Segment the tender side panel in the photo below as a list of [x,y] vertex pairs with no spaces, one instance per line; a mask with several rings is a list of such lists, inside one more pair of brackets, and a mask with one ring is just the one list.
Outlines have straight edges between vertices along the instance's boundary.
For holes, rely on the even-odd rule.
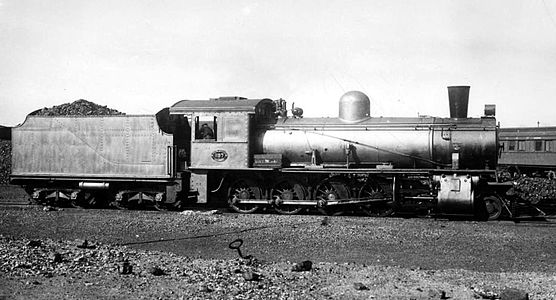
[[169,177],[167,156],[172,145],[172,136],[159,131],[155,116],[107,116],[105,117],[29,117],[25,123],[13,130],[13,140],[12,175],[19,176],[46,176],[121,177],[164,178]]

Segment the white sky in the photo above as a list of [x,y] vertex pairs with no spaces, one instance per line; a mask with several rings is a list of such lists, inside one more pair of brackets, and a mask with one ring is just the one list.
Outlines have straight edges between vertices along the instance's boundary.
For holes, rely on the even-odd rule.
[[503,126],[519,126],[556,125],[556,0],[501,1],[437,0],[332,1],[172,0],[94,0],[0,0],[0,124],[11,126],[22,122],[27,114],[36,109],[84,99],[128,113],[151,114],[182,99],[207,99],[212,97],[236,95],[252,98],[283,98],[303,108],[306,116],[337,116],[338,100],[345,91],[359,90],[371,97],[371,116],[415,116],[422,114],[445,117],[449,116],[446,87],[450,85],[471,85],[469,116],[481,116],[485,104],[497,104],[497,117]]

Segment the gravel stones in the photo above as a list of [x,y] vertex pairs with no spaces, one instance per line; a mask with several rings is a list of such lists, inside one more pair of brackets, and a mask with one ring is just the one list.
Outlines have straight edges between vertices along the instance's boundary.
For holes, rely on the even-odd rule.
[[166,272],[162,269],[156,266],[153,266],[148,269],[148,273],[149,273],[155,276],[159,276],[166,275]]
[[313,263],[311,261],[307,260],[302,262],[298,263],[295,263],[292,268],[292,271],[297,272],[311,271]]
[[75,245],[77,248],[88,249],[93,249],[96,247],[92,244],[88,242],[90,241],[86,240],[78,239],[74,241]]
[[360,290],[360,291],[364,290],[368,290],[369,288],[367,286],[360,282],[355,282],[353,285],[356,290]]
[[118,266],[118,272],[122,275],[128,275],[133,273],[133,267],[130,262],[126,259],[122,262],[121,266]]
[[50,261],[54,263],[61,263],[63,260],[62,255],[60,253],[54,252],[56,253],[52,253],[49,257]]
[[508,288],[505,288],[500,294],[500,299],[503,300],[529,300],[529,294],[526,292],[522,290],[515,288],[510,288],[512,287]]
[[[40,246],[29,247],[31,240],[23,239],[13,239],[0,236],[0,290],[4,289],[4,295],[23,298],[93,298],[116,294],[119,298],[206,299],[411,299],[472,299],[476,294],[470,286],[475,283],[484,286],[494,286],[492,295],[502,296],[506,290],[495,286],[512,285],[524,290],[534,290],[537,299],[549,299],[556,295],[553,274],[540,274],[480,273],[461,270],[436,271],[382,266],[366,266],[350,263],[313,263],[310,272],[291,272],[289,262],[268,263],[241,259],[209,260],[191,258],[158,251],[146,251],[95,242],[96,248],[78,248],[75,241],[55,241],[48,239],[40,240]],[[126,260],[132,261],[136,272],[123,276],[114,270]],[[43,258],[59,253],[64,259],[56,262]],[[155,269],[164,270],[165,277],[158,273]],[[482,286],[477,291],[488,290]],[[441,291],[449,291],[448,297]]]
[[[111,297],[123,299],[371,299],[441,299],[443,290],[450,299],[472,299],[476,295],[472,287],[499,295],[507,287],[513,287],[529,293],[532,299],[556,299],[555,257],[553,251],[556,241],[552,227],[519,226],[511,222],[449,222],[444,220],[422,219],[343,217],[331,216],[332,226],[321,226],[322,216],[290,216],[255,214],[185,215],[175,212],[131,211],[66,209],[62,211],[46,213],[39,207],[0,209],[0,231],[7,238],[0,238],[0,288],[9,298],[88,299],[96,297]],[[244,260],[228,247],[230,242],[239,238],[244,239],[243,250],[258,259]],[[292,272],[292,266],[307,259],[312,261],[311,271]],[[126,259],[133,268],[133,272],[124,276],[120,272]],[[63,261],[55,264],[47,256],[56,252],[62,255]],[[165,271],[167,275],[157,276],[148,271],[153,265]],[[79,248],[85,239],[96,248]],[[366,286],[369,290],[359,290],[353,285],[358,282]],[[258,280],[250,280],[249,272],[259,274]],[[40,241],[40,245],[31,245],[30,241]],[[134,242],[131,246],[116,246]]]
[[39,240],[30,240],[27,244],[28,247],[40,247],[42,244],[43,243]]
[[258,281],[261,279],[261,275],[258,273],[254,272],[250,270],[249,270],[242,272],[242,274],[243,278],[247,281]]

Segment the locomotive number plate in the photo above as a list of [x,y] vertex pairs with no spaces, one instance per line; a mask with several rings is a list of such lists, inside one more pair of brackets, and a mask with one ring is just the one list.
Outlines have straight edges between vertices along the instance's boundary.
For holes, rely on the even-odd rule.
[[217,150],[213,152],[212,152],[211,156],[212,160],[219,162],[221,162],[225,161],[228,157],[228,155],[226,151],[222,150]]

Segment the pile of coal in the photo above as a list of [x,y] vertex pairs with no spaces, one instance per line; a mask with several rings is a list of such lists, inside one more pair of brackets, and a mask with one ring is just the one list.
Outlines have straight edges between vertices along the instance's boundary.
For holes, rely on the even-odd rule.
[[49,108],[44,108],[33,112],[29,115],[52,116],[59,116],[82,115],[119,115],[126,114],[110,108],[106,106],[102,106],[89,101],[82,99],[77,100],[72,103],[67,103],[56,106]]
[[[47,108],[39,109],[29,114],[29,115],[50,116],[89,115],[124,115],[125,113],[120,112],[117,110],[109,108],[106,106],[102,106],[83,99],[80,99],[71,103],[67,103]],[[0,139],[0,184],[5,184],[9,183],[9,176],[11,172],[11,141],[8,139]]]
[[508,191],[508,195],[514,195],[532,204],[536,204],[542,201],[550,201],[556,200],[556,180],[547,178],[537,177],[527,177],[523,176],[514,181],[514,187]]
[[9,175],[11,172],[11,141],[9,140],[0,140],[0,184],[7,184],[9,180]]

